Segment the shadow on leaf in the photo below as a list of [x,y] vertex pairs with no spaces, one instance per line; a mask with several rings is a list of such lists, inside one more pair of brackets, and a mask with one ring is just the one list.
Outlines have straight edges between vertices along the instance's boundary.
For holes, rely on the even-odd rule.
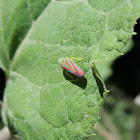
[[75,85],[76,85],[84,89],[86,88],[87,84],[87,79],[83,76],[84,77],[79,77],[72,74],[73,73],[68,72],[65,70],[63,70],[63,74],[65,78],[65,79],[69,81]]

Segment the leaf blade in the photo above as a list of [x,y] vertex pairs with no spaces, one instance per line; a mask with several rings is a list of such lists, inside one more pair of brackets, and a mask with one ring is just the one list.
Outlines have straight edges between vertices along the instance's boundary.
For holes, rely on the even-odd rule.
[[[108,61],[114,58],[120,54],[113,45],[117,42],[117,33],[111,30],[109,33],[107,27],[109,18],[108,13],[95,10],[89,6],[88,1],[52,1],[35,22],[32,26],[26,37],[17,50],[12,63],[10,75],[10,79],[8,82],[5,97],[5,106],[3,110],[3,118],[14,127],[21,137],[25,139],[30,138],[39,139],[43,139],[47,137],[47,139],[84,139],[92,133],[92,127],[99,118],[99,114],[105,99],[107,92],[103,91],[103,99],[101,96],[95,78],[92,74],[92,70],[90,62],[95,61]],[[87,79],[87,83],[85,89],[81,88],[78,84],[74,84],[64,77],[62,70],[58,64],[58,59],[65,56],[84,57],[82,61],[77,63],[86,73],[85,78]],[[123,35],[123,40],[125,35],[120,26],[121,34],[119,38],[120,40]],[[127,41],[121,41],[123,47]],[[131,37],[129,33],[127,40]],[[108,19],[103,23],[104,18]]]

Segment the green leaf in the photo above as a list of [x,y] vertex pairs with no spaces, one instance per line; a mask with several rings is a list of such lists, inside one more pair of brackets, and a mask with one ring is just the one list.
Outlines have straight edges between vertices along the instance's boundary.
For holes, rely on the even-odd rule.
[[[64,139],[79,140],[84,139],[93,133],[92,130],[95,123],[99,118],[100,111],[102,107],[108,91],[107,91],[103,82],[96,68],[90,63],[97,62],[103,62],[112,60],[121,54],[123,48],[132,36],[133,27],[140,14],[139,9],[140,5],[139,0],[127,1],[111,1],[107,2],[94,0],[77,0],[43,1],[23,0],[19,1],[11,0],[0,0],[0,65],[6,73],[8,79],[4,97],[3,110],[3,121],[22,138],[25,139],[35,139],[39,140],[44,139]],[[81,78],[74,77],[73,79],[70,79],[61,68],[58,63],[58,58],[69,56],[80,58],[83,57],[82,61],[75,62],[85,71],[85,77]]]
[[0,42],[1,42],[0,49],[0,56],[1,62],[4,68],[7,69],[9,65],[9,59],[13,57],[14,53],[18,46],[21,41],[22,41],[32,24],[42,12],[45,7],[47,6],[50,1],[51,0],[43,0],[37,1],[31,0],[33,1],[27,0],[28,1],[22,0],[0,0]]
[[[95,63],[98,70],[103,80],[105,81],[113,74],[112,67],[112,63],[113,65],[114,61],[116,61],[116,59],[118,59],[118,57],[117,58],[115,59],[111,61],[103,62],[97,62]],[[134,43],[133,42],[131,39],[127,44],[123,50],[123,54],[125,53],[125,54],[129,52],[132,48]],[[121,57],[123,57],[123,55],[122,55],[120,56],[119,57],[120,58]]]

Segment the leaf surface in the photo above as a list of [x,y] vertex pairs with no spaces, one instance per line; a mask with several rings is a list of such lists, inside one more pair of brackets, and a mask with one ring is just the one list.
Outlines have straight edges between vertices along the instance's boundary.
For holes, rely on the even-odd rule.
[[[139,4],[138,0],[128,1],[125,0],[115,1],[107,3],[103,1],[91,0],[62,0],[58,1],[52,0],[49,4],[49,1],[45,1],[42,7],[46,6],[44,10],[38,12],[33,8],[40,7],[43,1],[38,1],[37,4],[32,4],[36,1],[17,1],[11,5],[11,1],[6,3],[4,0],[0,0],[3,6],[0,11],[1,15],[0,30],[0,40],[1,44],[0,61],[2,66],[9,71],[9,78],[5,92],[3,110],[3,120],[11,129],[14,128],[20,137],[26,139],[35,139],[39,140],[46,139],[51,139],[78,140],[84,139],[93,133],[92,130],[95,123],[99,118],[99,114],[104,102],[107,92],[101,79],[94,72],[91,66],[91,62],[100,62],[109,61],[120,55],[124,47],[132,36],[133,27],[136,20],[140,16]],[[75,78],[70,80],[68,76],[62,70],[58,63],[58,58],[69,56],[80,58],[83,57],[83,61],[75,61],[85,72],[85,77],[81,78]],[[20,42],[15,36],[17,29],[24,34],[17,37],[22,37]],[[20,9],[25,6],[24,11],[19,12],[15,9]],[[28,24],[24,30],[23,27],[23,21]],[[11,19],[6,19],[8,14]],[[13,10],[14,8],[15,14],[11,14]],[[15,38],[15,42],[11,41]],[[7,10],[9,6],[11,8]],[[18,20],[13,20],[15,18]],[[16,45],[11,45],[13,43]]]

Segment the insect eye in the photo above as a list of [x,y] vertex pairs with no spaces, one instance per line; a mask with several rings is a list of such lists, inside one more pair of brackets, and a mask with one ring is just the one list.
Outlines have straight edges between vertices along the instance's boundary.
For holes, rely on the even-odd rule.
[[64,61],[62,61],[62,65],[64,65]]

